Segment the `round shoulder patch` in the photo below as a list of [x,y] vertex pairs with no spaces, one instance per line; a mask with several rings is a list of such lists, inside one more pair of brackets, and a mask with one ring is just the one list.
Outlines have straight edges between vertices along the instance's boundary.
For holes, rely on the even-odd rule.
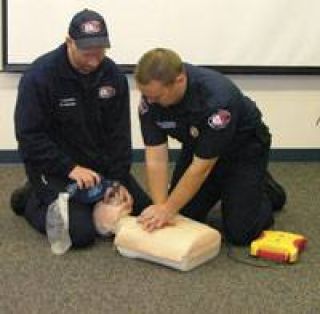
[[138,107],[139,113],[142,115],[146,114],[149,110],[149,106],[143,97],[142,96],[140,103]]
[[208,119],[208,124],[211,128],[216,129],[222,129],[226,127],[230,123],[231,119],[231,113],[227,110],[223,109],[219,109],[216,113],[212,114]]

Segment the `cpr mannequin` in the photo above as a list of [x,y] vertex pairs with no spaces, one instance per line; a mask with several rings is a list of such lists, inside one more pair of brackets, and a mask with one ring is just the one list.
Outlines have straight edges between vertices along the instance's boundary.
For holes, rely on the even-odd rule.
[[187,271],[215,257],[220,252],[221,238],[220,233],[216,230],[208,226],[179,215],[175,217],[171,224],[161,229],[150,232],[144,231],[141,226],[137,221],[135,217],[129,215],[131,209],[125,206],[117,200],[116,193],[111,193],[111,198],[107,191],[104,199],[96,204],[94,211],[94,220],[97,231],[102,234],[115,234],[114,244],[121,255],[133,258],[138,258],[162,264],[183,271]]

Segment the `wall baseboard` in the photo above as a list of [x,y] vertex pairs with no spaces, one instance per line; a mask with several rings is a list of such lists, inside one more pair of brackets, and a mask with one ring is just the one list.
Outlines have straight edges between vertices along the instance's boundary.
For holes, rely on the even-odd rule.
[[[320,149],[313,148],[307,149],[298,149],[294,148],[282,149],[271,149],[270,160],[273,161],[296,162],[315,162],[320,161]],[[20,158],[17,150],[0,150],[0,164],[11,164],[22,163]],[[142,162],[144,159],[144,153],[143,149],[133,149],[133,162]],[[179,153],[179,149],[171,149],[169,152],[170,161],[176,160]]]

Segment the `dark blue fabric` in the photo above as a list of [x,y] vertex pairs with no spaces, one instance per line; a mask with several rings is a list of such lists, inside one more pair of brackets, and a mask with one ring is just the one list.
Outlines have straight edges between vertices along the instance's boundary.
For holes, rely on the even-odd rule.
[[[229,155],[231,156],[238,152],[238,146],[249,137],[254,134],[256,129],[262,126],[261,113],[254,102],[243,94],[237,86],[226,77],[216,71],[185,64],[185,68],[188,81],[187,88],[181,101],[171,106],[164,107],[157,103],[148,103],[147,99],[143,97],[139,110],[140,123],[144,142],[147,146],[153,146],[165,143],[168,136],[175,138],[185,146],[192,147],[194,155],[203,159],[207,159]],[[223,116],[225,122],[221,125],[216,125],[216,118],[220,122]]]
[[[69,231],[73,247],[83,247],[93,243],[96,235],[93,219],[92,211],[93,209],[93,204],[85,204],[78,202],[71,198],[69,204]],[[45,232],[46,215],[48,207],[48,203],[45,203],[36,196],[36,193],[32,193],[28,201],[24,215],[26,219],[32,227],[44,234]],[[147,207],[153,203],[141,188],[133,176],[129,174],[124,180],[123,184],[134,199],[132,215],[138,215]],[[49,184],[49,188],[57,192],[65,192],[65,181],[58,178],[53,181],[50,177]]]
[[66,179],[73,168],[77,165],[83,166],[114,180],[121,180],[129,173],[131,161],[131,143],[129,97],[129,92],[127,80],[113,61],[106,57],[102,63],[96,71],[87,75],[81,75],[73,69],[68,60],[66,44],[39,58],[34,62],[29,70],[24,73],[19,85],[15,116],[15,129],[21,157],[25,164],[27,174],[31,183],[34,184],[42,175],[59,177]]

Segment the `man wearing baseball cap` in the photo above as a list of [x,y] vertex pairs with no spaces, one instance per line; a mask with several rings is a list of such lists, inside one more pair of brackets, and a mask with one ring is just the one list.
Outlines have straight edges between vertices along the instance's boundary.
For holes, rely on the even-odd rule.
[[86,9],[73,16],[69,28],[69,35],[66,40],[69,60],[72,66],[81,73],[86,74],[90,73],[96,70],[104,58],[106,48],[110,48],[109,36],[105,22],[102,16],[96,12]]
[[69,27],[69,34],[71,38],[75,40],[76,46],[80,49],[84,49],[94,47],[101,47],[110,48],[110,42],[107,28],[104,20],[102,16],[96,12],[86,9],[76,14],[74,17],[73,17]]
[[[59,193],[64,192],[70,184],[76,183],[79,189],[89,190],[94,188],[105,180],[119,182],[122,200],[133,206],[133,214],[139,214],[151,201],[130,174],[131,156],[131,137],[128,82],[125,76],[111,59],[105,56],[106,48],[110,47],[109,35],[104,18],[97,12],[86,9],[74,15],[71,21],[66,41],[56,49],[36,59],[20,81],[15,112],[15,128],[19,151],[25,166],[29,183],[13,192],[11,199],[11,205],[15,213],[24,216],[34,228],[43,233],[46,233],[46,214],[49,205],[56,200]],[[96,233],[92,217],[93,203],[88,202],[84,203],[71,197],[69,201],[69,232],[73,247],[84,247],[94,242]]]

